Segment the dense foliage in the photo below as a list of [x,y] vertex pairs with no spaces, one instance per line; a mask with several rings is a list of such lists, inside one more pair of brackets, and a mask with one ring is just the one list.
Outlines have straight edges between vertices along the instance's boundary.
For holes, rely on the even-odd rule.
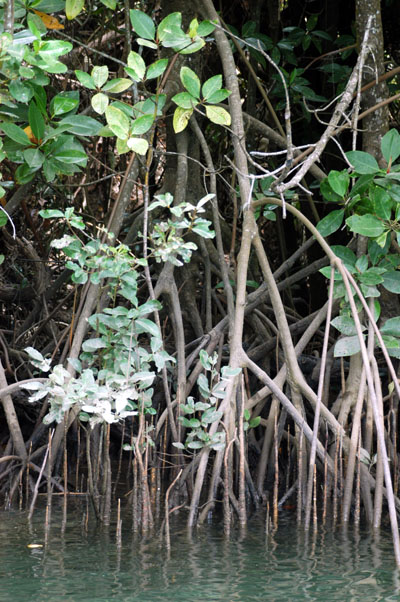
[[[177,501],[189,504],[188,525],[200,522],[222,501],[225,531],[229,532],[232,509],[243,526],[249,510],[267,498],[274,523],[284,499],[296,497],[297,517],[309,529],[313,501],[323,520],[365,520],[378,528],[387,506],[392,526],[397,563],[400,559],[397,525],[398,499],[397,409],[400,391],[396,372],[400,349],[400,212],[397,40],[390,25],[399,10],[390,2],[356,0],[332,11],[331,2],[222,2],[218,15],[211,0],[150,2],[61,0],[6,1],[1,9],[0,114],[2,177],[0,219],[2,245],[0,294],[2,359],[0,369],[2,409],[0,485],[11,504],[21,479],[27,479],[26,502],[30,499],[31,474],[47,475],[49,500],[54,478],[63,473],[62,490],[82,489],[81,473],[98,519],[108,523],[114,495],[133,478],[132,505],[135,525],[146,531],[160,511],[157,478],[163,491],[167,525],[172,484]],[[319,509],[316,493],[323,492]]]

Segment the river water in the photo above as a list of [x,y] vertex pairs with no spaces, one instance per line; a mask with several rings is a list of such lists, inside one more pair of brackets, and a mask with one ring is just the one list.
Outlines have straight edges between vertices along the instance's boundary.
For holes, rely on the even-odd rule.
[[280,516],[278,532],[266,536],[262,514],[251,518],[246,533],[234,530],[227,541],[219,524],[207,524],[190,534],[186,531],[184,515],[175,517],[171,523],[171,543],[169,551],[158,531],[144,538],[132,534],[129,515],[123,520],[121,544],[117,546],[114,523],[107,529],[101,529],[91,522],[85,526],[82,508],[78,505],[69,505],[67,525],[62,535],[62,509],[53,506],[51,526],[46,543],[44,531],[44,512],[38,508],[29,526],[25,512],[0,512],[0,602],[108,601],[139,602],[206,602],[295,601],[299,600],[374,602],[382,600],[400,600],[400,573],[395,566],[390,531],[383,531],[377,536],[366,530],[321,529],[306,540],[303,531],[298,528],[292,513]]

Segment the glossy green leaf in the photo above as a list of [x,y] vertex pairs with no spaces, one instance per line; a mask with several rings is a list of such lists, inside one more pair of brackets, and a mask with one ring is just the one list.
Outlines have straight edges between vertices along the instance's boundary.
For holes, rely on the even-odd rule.
[[132,80],[125,78],[117,78],[111,80],[104,85],[102,89],[103,91],[107,91],[113,93],[120,93],[126,90],[132,86]]
[[66,0],[65,9],[65,13],[66,15],[68,20],[72,20],[77,16],[78,16],[83,9],[84,7],[84,0]]
[[103,124],[92,118],[85,115],[72,115],[61,120],[58,125],[65,129],[64,130],[69,132],[73,134],[84,136],[93,136],[98,134]]
[[41,167],[44,161],[44,157],[43,153],[41,153],[39,149],[26,149],[23,153],[24,158],[26,162],[30,168],[35,168],[37,169]]
[[29,29],[32,33],[35,36],[39,39],[47,33],[47,29],[42,20],[39,16],[33,13],[29,12],[27,16],[27,22]]
[[110,128],[118,138],[127,139],[129,134],[130,125],[130,121],[128,117],[119,109],[113,106],[109,106],[105,111],[105,114],[108,125]]
[[210,104],[215,104],[223,102],[227,98],[229,97],[231,93],[229,90],[223,88],[221,89],[216,91],[207,98],[207,103]]
[[81,84],[85,87],[89,89],[95,90],[96,86],[92,76],[85,72],[80,70],[75,70],[75,72],[76,76]]
[[173,128],[175,133],[179,133],[185,129],[191,116],[193,112],[193,109],[184,109],[180,107],[177,107],[174,112],[173,121]]
[[117,0],[100,0],[104,6],[105,6],[111,10],[115,10],[117,5]]
[[198,51],[206,45],[203,39],[199,37],[192,41],[189,36],[185,36],[179,44],[172,44],[174,50],[182,55],[187,55],[192,54]]
[[141,135],[149,131],[152,126],[154,122],[154,115],[143,115],[135,120],[132,125],[131,130],[132,135],[136,136]]
[[147,67],[146,78],[147,80],[154,79],[158,77],[163,74],[168,64],[168,59],[160,59],[149,65],[148,69]]
[[181,28],[182,20],[182,16],[180,12],[173,12],[166,16],[160,23],[157,29],[157,37],[159,41],[163,42],[173,34],[177,32],[183,33]]
[[128,66],[130,70],[132,70],[127,73],[136,81],[141,81],[144,77],[146,69],[146,65],[143,59],[137,52],[131,51],[128,56],[127,61]]
[[139,45],[143,46],[148,47],[154,50],[157,50],[158,48],[157,44],[149,40],[142,38],[137,38],[136,41]]
[[345,171],[341,171],[331,170],[328,176],[328,181],[333,191],[341,197],[343,197],[346,195],[350,181],[350,175]]
[[350,151],[346,153],[346,157],[354,168],[357,173],[362,174],[371,174],[378,173],[380,170],[379,166],[375,158],[371,155],[365,152],[361,151]]
[[140,155],[145,155],[147,152],[149,145],[149,144],[147,140],[142,138],[130,137],[127,141],[127,148],[135,152]]
[[199,101],[189,93],[187,92],[181,92],[172,97],[172,100],[180,107],[184,109],[192,109],[197,105]]
[[91,99],[91,103],[92,107],[98,114],[102,115],[105,111],[109,104],[109,98],[107,95],[100,92],[100,93],[95,94]]
[[73,47],[71,43],[62,41],[54,40],[43,40],[39,47],[39,54],[43,59],[53,60],[59,56],[64,55],[70,52]]
[[230,113],[221,107],[212,106],[206,105],[205,108],[208,119],[214,123],[220,125],[230,126],[231,122],[231,118]]
[[215,29],[215,24],[207,20],[205,20],[200,23],[197,29],[197,35],[204,37],[210,35]]
[[180,78],[183,85],[190,94],[198,99],[200,96],[200,81],[198,77],[195,72],[188,67],[183,66],[180,71]]
[[34,93],[33,89],[28,85],[24,84],[20,79],[15,79],[10,82],[9,87],[9,91],[12,97],[19,102],[24,103],[28,103],[31,99],[33,97]]
[[353,215],[346,219],[346,223],[351,231],[355,233],[360,234],[367,237],[375,238],[379,236],[385,232],[386,228],[385,224],[379,219],[375,216],[370,214],[364,215]]
[[382,153],[387,162],[395,162],[400,155],[400,135],[397,129],[392,129],[383,136],[381,141],[381,145]]
[[320,221],[317,225],[317,229],[320,233],[324,237],[328,236],[338,230],[341,226],[343,221],[344,215],[344,209],[332,211]]
[[21,145],[30,147],[31,143],[27,135],[24,130],[15,124],[11,123],[4,123],[6,122],[0,124],[0,129],[12,140]]
[[98,89],[102,87],[108,79],[108,75],[109,71],[107,65],[102,65],[104,66],[95,66],[92,70],[91,75],[93,79],[95,85]]
[[60,94],[53,98],[50,104],[50,109],[52,116],[58,116],[69,112],[76,108],[79,104],[79,99],[68,96]]
[[136,9],[132,9],[134,10],[130,10],[130,18],[132,26],[134,30],[140,38],[147,40],[154,40],[155,34],[155,26],[153,21],[148,15],[141,11]]
[[400,294],[400,271],[390,271],[383,275],[383,284],[384,288],[390,292],[397,294]]
[[222,75],[218,75],[214,76],[205,81],[202,87],[201,91],[203,99],[207,100],[211,95],[222,88]]
[[41,112],[38,108],[34,100],[32,100],[29,105],[28,114],[29,125],[35,138],[40,141],[44,137],[45,127],[45,122],[43,116]]
[[150,334],[155,337],[160,337],[160,331],[158,327],[155,323],[150,320],[146,318],[138,318],[135,322],[135,326],[137,333],[144,332]]

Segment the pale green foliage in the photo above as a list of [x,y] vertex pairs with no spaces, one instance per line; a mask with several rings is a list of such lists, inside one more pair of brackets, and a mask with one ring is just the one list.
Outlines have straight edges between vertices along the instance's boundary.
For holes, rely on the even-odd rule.
[[[92,283],[106,286],[112,305],[89,317],[88,321],[91,331],[82,345],[82,351],[79,360],[70,361],[72,369],[79,374],[73,377],[61,364],[51,368],[50,360],[42,356],[40,352],[30,347],[26,349],[32,363],[40,371],[49,373],[49,380],[45,383],[36,382],[28,384],[26,388],[35,392],[29,399],[32,403],[48,396],[50,409],[45,422],[61,421],[65,412],[73,406],[79,406],[81,420],[89,420],[92,425],[101,422],[113,423],[138,413],[154,414],[156,410],[152,406],[153,392],[153,382],[158,372],[176,361],[164,350],[161,332],[156,324],[148,316],[162,307],[157,300],[149,300],[141,305],[138,298],[138,281],[146,261],[133,255],[125,245],[114,246],[89,236],[82,218],[70,208],[63,210],[44,210],[39,213],[46,219],[61,219],[71,232],[52,242],[52,247],[67,257],[66,266],[72,273],[71,280],[77,284],[84,284],[90,279]],[[196,248],[195,243],[184,243],[184,228],[205,237],[215,236],[209,228],[210,222],[196,215],[204,210],[204,205],[214,195],[207,195],[195,206],[187,203],[174,207],[172,195],[166,194],[156,198],[151,208],[161,207],[170,211],[176,221],[159,222],[153,234],[154,254],[157,260],[168,260],[181,266],[178,255],[185,261],[189,261],[192,250]],[[159,231],[164,231],[165,236],[160,237]]]
[[222,418],[222,411],[218,409],[218,400],[225,398],[225,391],[230,379],[236,377],[240,372],[239,368],[231,368],[226,366],[221,369],[220,375],[215,367],[218,361],[218,354],[209,356],[205,350],[200,350],[200,360],[206,374],[200,374],[197,380],[198,389],[202,400],[195,402],[194,397],[188,397],[186,403],[181,405],[181,410],[184,415],[179,417],[181,424],[190,430],[187,435],[185,445],[175,441],[174,446],[179,448],[198,449],[207,446],[214,450],[222,450],[225,445],[225,431],[218,431],[213,434],[209,434],[209,426]]
[[152,245],[152,253],[158,263],[168,261],[177,266],[180,266],[190,261],[192,252],[197,249],[197,245],[193,242],[185,242],[182,236],[182,232],[188,233],[193,232],[204,238],[212,238],[216,235],[210,228],[211,222],[198,216],[198,214],[204,212],[204,205],[215,195],[209,194],[202,198],[195,206],[190,203],[183,203],[173,206],[173,196],[169,193],[161,195],[156,195],[154,200],[149,207],[149,212],[159,208],[168,209],[173,217],[165,221],[160,221],[154,224],[154,228],[151,234],[150,238]]

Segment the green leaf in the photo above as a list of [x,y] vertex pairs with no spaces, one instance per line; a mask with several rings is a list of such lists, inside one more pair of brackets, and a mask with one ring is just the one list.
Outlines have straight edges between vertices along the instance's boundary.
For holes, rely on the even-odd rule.
[[44,219],[63,218],[64,218],[64,214],[62,211],[55,209],[46,209],[48,210],[43,210],[39,211],[39,215]]
[[144,332],[150,334],[155,337],[160,338],[160,332],[158,327],[155,323],[150,320],[146,318],[136,318],[135,325],[137,333]]
[[54,40],[43,40],[39,47],[39,54],[42,58],[50,61],[54,61],[56,57],[69,53],[73,47],[71,43],[62,41]]
[[75,164],[83,166],[86,166],[87,161],[87,157],[86,153],[82,150],[72,148],[68,148],[67,144],[66,147],[62,147],[52,154],[53,158],[63,163],[71,164]]
[[357,260],[355,266],[358,272],[361,273],[365,272],[367,270],[368,266],[368,257],[365,255],[361,255]]
[[331,248],[335,255],[341,259],[346,266],[351,269],[354,268],[357,258],[354,252],[349,248],[342,245],[333,245]]
[[375,216],[370,214],[364,215],[353,215],[346,219],[346,223],[352,232],[363,235],[368,237],[375,238],[379,236],[385,232],[386,228],[385,224],[379,219]]
[[210,78],[203,83],[202,90],[202,97],[207,101],[210,96],[222,88],[222,75],[219,74]]
[[344,209],[332,211],[320,221],[317,225],[317,229],[321,235],[325,237],[328,236],[339,229],[342,224],[344,215]]
[[96,86],[92,76],[85,72],[80,70],[75,70],[75,74],[80,83],[85,87],[89,89],[95,90]]
[[110,128],[118,138],[127,139],[129,134],[130,125],[130,121],[128,117],[119,109],[113,106],[109,106],[105,111],[106,120]]
[[64,128],[62,129],[76,135],[87,136],[93,136],[97,135],[102,127],[101,123],[94,119],[85,115],[72,115],[65,118],[59,122],[58,126]]
[[197,29],[197,35],[203,37],[207,36],[213,32],[215,28],[215,24],[207,20],[205,20],[200,23]]
[[104,85],[102,89],[103,91],[107,91],[113,93],[120,93],[126,90],[132,86],[132,80],[125,78],[117,78],[111,80]]
[[354,355],[360,351],[360,342],[358,336],[351,336],[349,337],[345,337],[338,340],[335,345],[334,350],[334,357],[345,357]]
[[28,112],[28,117],[29,125],[35,138],[40,141],[43,138],[45,130],[45,122],[43,116],[41,112],[38,108],[34,100],[32,100],[29,105]]
[[219,420],[222,416],[222,411],[218,410],[217,411],[215,408],[211,408],[207,410],[202,414],[201,419],[202,424],[210,424],[215,422]]
[[[182,55],[186,55],[194,53],[198,51],[206,45],[203,39],[197,36],[192,42],[189,36],[184,36],[181,41],[177,44],[171,41],[171,46],[172,44],[174,50]],[[164,45],[168,45],[165,43],[164,41]]]
[[96,94],[91,98],[91,104],[94,111],[101,115],[103,114],[108,106],[109,102],[109,97],[101,92]]
[[192,109],[197,105],[199,101],[189,93],[187,92],[181,92],[183,93],[179,93],[172,97],[172,100],[180,107],[184,109]]
[[221,107],[217,107],[206,105],[205,108],[207,117],[214,123],[221,125],[230,126],[231,122],[231,117],[229,113],[225,109]]
[[52,100],[50,104],[50,109],[52,116],[57,116],[71,111],[76,108],[79,104],[79,99],[70,96],[64,95],[62,93],[55,96]]
[[169,38],[176,33],[184,34],[181,28],[182,16],[180,12],[173,12],[166,16],[160,23],[157,29],[157,36],[158,40],[162,42]]
[[148,69],[147,67],[146,78],[147,80],[154,79],[160,76],[165,70],[168,64],[168,59],[160,59],[149,65]]
[[154,40],[155,36],[155,26],[153,21],[148,15],[137,9],[132,9],[134,10],[130,10],[130,18],[132,26],[135,31],[140,38],[144,38],[146,40]]
[[396,129],[392,129],[384,135],[381,141],[381,145],[382,153],[387,162],[394,162],[400,155],[400,134]]
[[31,143],[27,135],[24,130],[15,124],[11,123],[4,123],[6,122],[0,124],[0,127],[7,136],[12,140],[17,143],[24,146],[30,146]]
[[106,348],[107,346],[104,340],[100,338],[93,338],[87,340],[83,342],[82,346],[82,350],[86,352],[90,352],[91,353],[99,349]]
[[379,217],[385,220],[391,220],[392,209],[393,203],[391,198],[386,189],[379,186],[370,185],[369,195],[374,207],[374,214]]
[[139,45],[143,46],[148,47],[154,50],[157,50],[158,48],[157,44],[153,42],[146,39],[141,38],[137,38],[136,41]]
[[115,10],[117,5],[117,0],[101,0],[102,4],[111,10]]
[[365,152],[361,151],[350,151],[346,153],[346,157],[354,168],[357,173],[362,174],[374,174],[379,172],[380,170],[379,166],[375,158],[371,155]]
[[68,20],[71,20],[75,18],[83,10],[84,4],[84,0],[66,0],[65,9],[65,13],[66,15]]
[[180,71],[180,78],[183,85],[190,94],[198,99],[200,96],[200,81],[198,77],[195,72],[188,67],[183,66]]
[[343,200],[341,196],[340,196],[332,189],[328,180],[328,178],[326,178],[320,182],[320,191],[322,195],[326,201],[331,202],[339,203]]
[[397,294],[400,294],[400,271],[390,271],[383,275],[383,284],[384,288],[390,292]]
[[328,176],[328,181],[333,191],[341,197],[345,196],[347,192],[350,180],[349,174],[345,171],[340,171],[332,170]]
[[147,152],[149,145],[148,141],[146,139],[140,138],[130,137],[127,141],[128,150],[129,149],[135,152],[140,155],[145,155]]
[[39,149],[26,149],[23,153],[26,162],[31,169],[35,168],[37,169],[41,167],[44,161],[44,157],[43,153],[40,152]]
[[38,168],[30,168],[26,163],[24,164],[19,166],[15,172],[15,180],[20,184],[24,184],[29,182],[33,179]]
[[193,109],[184,109],[180,107],[177,107],[174,112],[173,121],[173,128],[175,133],[179,133],[185,129],[191,116],[193,112]]
[[383,326],[381,326],[380,331],[383,334],[400,337],[400,317],[395,317],[387,320]]
[[108,68],[105,64],[104,66],[95,66],[92,70],[91,75],[95,84],[96,88],[100,88],[104,85],[108,78],[108,74],[109,72]]
[[339,315],[331,321],[331,324],[342,334],[346,335],[351,336],[356,334],[356,328],[354,320],[351,316]]
[[386,271],[384,268],[372,267],[360,275],[359,276],[359,281],[364,284],[368,286],[375,286],[383,282],[383,278],[382,273],[385,273]]
[[33,97],[34,93],[33,89],[29,86],[25,85],[20,79],[16,79],[11,81],[9,85],[9,91],[13,98],[19,102],[24,103],[28,103],[32,97]]
[[230,96],[231,92],[231,91],[225,89],[221,89],[216,91],[207,98],[207,103],[211,104],[215,104],[223,102],[224,100]]
[[42,35],[46,35],[47,29],[42,20],[39,16],[33,13],[29,12],[27,16],[27,22],[29,29],[33,35],[40,39]]
[[146,69],[146,65],[142,57],[138,53],[131,51],[128,56],[127,61],[128,66],[131,71],[127,71],[130,76],[133,80],[138,82],[142,80],[144,77]]
[[154,122],[154,115],[144,115],[134,120],[132,125],[131,130],[132,135],[141,135],[149,131],[152,126]]

